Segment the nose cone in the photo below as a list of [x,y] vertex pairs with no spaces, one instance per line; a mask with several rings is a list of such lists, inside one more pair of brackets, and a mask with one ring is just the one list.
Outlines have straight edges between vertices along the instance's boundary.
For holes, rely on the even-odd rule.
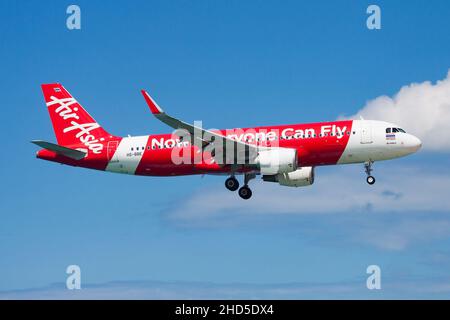
[[405,140],[404,143],[404,147],[406,147],[408,151],[408,152],[412,153],[416,152],[422,147],[422,143],[420,139],[412,135],[408,135]]

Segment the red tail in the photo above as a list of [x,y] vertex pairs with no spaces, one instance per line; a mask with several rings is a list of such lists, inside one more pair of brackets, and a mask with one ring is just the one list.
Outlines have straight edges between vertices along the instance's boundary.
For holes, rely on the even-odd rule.
[[55,83],[53,84],[43,84],[42,88],[58,144],[63,146],[74,145],[84,145],[94,153],[101,153],[104,146],[104,141],[112,136],[100,126],[89,114],[70,94],[61,84]]

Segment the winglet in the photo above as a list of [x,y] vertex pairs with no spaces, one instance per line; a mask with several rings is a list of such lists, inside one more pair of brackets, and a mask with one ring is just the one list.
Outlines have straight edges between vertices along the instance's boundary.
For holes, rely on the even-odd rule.
[[155,115],[159,114],[164,113],[163,109],[159,106],[145,90],[141,90],[142,95],[143,93],[144,98],[150,109],[153,114]]

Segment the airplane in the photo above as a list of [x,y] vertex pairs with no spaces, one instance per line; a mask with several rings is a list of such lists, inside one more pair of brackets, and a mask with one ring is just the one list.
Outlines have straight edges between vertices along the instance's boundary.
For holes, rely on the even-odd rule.
[[[125,174],[148,176],[168,176],[213,174],[228,176],[224,186],[231,191],[237,191],[241,199],[250,199],[253,193],[249,187],[249,181],[260,175],[263,181],[277,183],[282,186],[299,187],[313,185],[315,177],[315,167],[322,166],[360,163],[364,165],[368,185],[372,185],[376,182],[372,174],[374,162],[402,157],[417,152],[423,143],[416,137],[395,124],[382,121],[368,120],[344,120],[315,123],[267,126],[218,130],[207,130],[198,125],[186,123],[167,114],[144,89],[141,92],[154,117],[176,130],[171,134],[161,134],[121,137],[110,134],[97,122],[90,115],[60,83],[42,84],[42,90],[56,137],[57,143],[35,140],[31,142],[42,148],[36,154],[37,158],[67,165]],[[239,187],[238,175],[243,175],[243,186]]]

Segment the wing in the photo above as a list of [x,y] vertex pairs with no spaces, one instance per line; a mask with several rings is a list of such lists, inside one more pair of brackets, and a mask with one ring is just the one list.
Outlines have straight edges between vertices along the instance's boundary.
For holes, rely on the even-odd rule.
[[[226,156],[221,160],[226,164],[240,164],[253,165],[258,154],[258,146],[234,140],[229,138],[218,132],[207,130],[201,127],[189,124],[166,114],[164,111],[145,90],[141,90],[142,93],[152,113],[156,118],[174,129],[182,129],[187,131],[191,137],[191,143],[195,144],[196,140],[199,141],[202,148],[210,146],[213,151],[212,156],[218,160],[219,155],[214,151],[218,149],[220,143],[222,145],[220,149],[223,153],[221,156]],[[230,148],[234,149],[230,152]]]

